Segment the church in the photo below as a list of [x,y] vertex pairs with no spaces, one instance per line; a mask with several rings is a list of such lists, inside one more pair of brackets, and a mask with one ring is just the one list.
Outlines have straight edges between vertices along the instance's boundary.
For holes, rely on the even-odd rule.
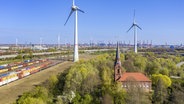
[[117,42],[116,55],[114,66],[114,81],[116,81],[122,83],[122,88],[127,89],[131,87],[132,86],[134,87],[141,88],[145,91],[151,91],[151,87],[152,83],[151,80],[142,73],[140,72],[123,72],[122,69],[120,58],[119,45]]

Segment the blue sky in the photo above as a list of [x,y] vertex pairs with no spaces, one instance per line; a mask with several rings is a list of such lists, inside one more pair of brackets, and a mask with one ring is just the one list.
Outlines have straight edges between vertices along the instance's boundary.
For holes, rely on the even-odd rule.
[[[153,41],[153,44],[184,44],[184,12],[184,1],[182,0],[76,0],[76,5],[87,13],[78,13],[79,31],[79,43],[89,42],[91,40],[94,42],[106,42],[124,41],[127,43],[130,41],[133,45],[133,31],[126,33],[133,21],[133,10],[136,9],[136,20],[139,25],[143,30],[138,30],[138,40],[145,41]],[[74,16],[73,14],[65,27],[64,24],[69,14],[71,8],[72,0],[0,0],[0,43],[15,43],[15,39],[18,38],[19,43],[39,43],[40,36],[43,38],[43,43],[57,43],[57,37],[59,33],[61,37],[61,43],[73,43],[73,30]]]

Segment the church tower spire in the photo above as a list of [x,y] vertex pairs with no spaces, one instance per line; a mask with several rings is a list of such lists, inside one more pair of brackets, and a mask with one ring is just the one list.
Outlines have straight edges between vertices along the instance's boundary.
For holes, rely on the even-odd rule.
[[115,61],[115,65],[118,64],[122,65],[121,64],[120,57],[119,47],[119,43],[117,42],[116,55]]
[[114,66],[114,81],[116,81],[120,79],[121,77],[121,72],[122,70],[120,58],[119,45],[118,41],[117,43],[116,54]]

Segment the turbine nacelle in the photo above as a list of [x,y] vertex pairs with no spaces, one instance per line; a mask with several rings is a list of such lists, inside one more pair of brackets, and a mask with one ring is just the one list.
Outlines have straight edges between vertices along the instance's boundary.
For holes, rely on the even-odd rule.
[[74,5],[71,7],[72,11],[75,11],[79,9],[77,6]]
[[138,24],[134,21],[133,24],[134,25]]

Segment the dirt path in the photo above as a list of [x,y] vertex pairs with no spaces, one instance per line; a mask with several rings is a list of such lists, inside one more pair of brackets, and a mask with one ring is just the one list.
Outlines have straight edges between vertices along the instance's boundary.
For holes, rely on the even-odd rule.
[[0,104],[10,104],[14,102],[15,102],[15,101],[18,97],[18,96],[23,94],[23,92],[25,92],[29,91],[35,87],[33,86],[40,84],[49,78],[51,75],[60,73],[67,69],[68,68],[74,63],[71,62],[65,62],[61,63],[55,66],[49,68],[40,72],[27,77],[16,81],[4,86],[0,87]]
[[175,65],[179,68],[184,64],[184,61],[181,62]]

